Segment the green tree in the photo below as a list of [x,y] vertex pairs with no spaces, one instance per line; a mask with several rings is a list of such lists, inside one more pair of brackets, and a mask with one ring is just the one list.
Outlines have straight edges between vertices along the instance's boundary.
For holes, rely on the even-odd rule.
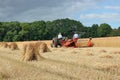
[[12,32],[14,31],[8,31],[6,34],[5,38],[4,36],[4,41],[8,42],[6,41],[10,42],[8,41],[12,42],[13,40],[14,35],[15,36],[17,32],[16,31]]
[[120,27],[117,28],[119,29],[112,29],[110,36],[120,36]]
[[0,41],[3,41],[3,38],[5,34],[5,29],[2,25],[2,22],[0,22]]
[[30,27],[30,23],[22,23],[20,24],[21,28],[21,32],[20,30],[18,34],[19,35],[19,39],[23,41],[27,41],[30,40],[30,34],[33,34],[31,33],[30,32],[31,28]]
[[97,31],[99,26],[97,25],[99,24],[93,24],[91,28],[91,32],[90,30],[91,34],[90,32],[91,35],[89,36],[94,37],[98,37],[98,32]]
[[101,37],[105,37],[109,36],[110,32],[111,34],[112,29],[110,25],[105,23],[101,24],[100,25],[98,28],[98,36]]
[[2,23],[2,27],[4,31],[3,36],[3,40],[6,41],[13,41],[14,36],[17,35],[20,30],[21,30],[20,23],[15,21],[16,22],[4,22]]
[[57,35],[55,33],[54,35],[53,26],[53,25],[51,21],[47,21],[46,24],[45,33],[46,31],[45,35],[46,33],[45,38],[46,39],[51,39]]
[[84,27],[83,32],[84,34],[80,37],[85,38],[91,37],[91,27]]
[[32,34],[31,35],[32,38],[30,39],[37,40],[44,40],[46,35],[45,28],[46,30],[46,25],[45,21],[36,21],[30,24],[32,25],[30,26],[31,30],[30,30]]

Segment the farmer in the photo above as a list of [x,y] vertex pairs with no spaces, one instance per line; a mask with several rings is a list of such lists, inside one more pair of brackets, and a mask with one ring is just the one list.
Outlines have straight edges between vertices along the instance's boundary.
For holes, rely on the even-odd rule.
[[60,48],[62,46],[62,42],[63,38],[62,33],[59,33],[58,36],[58,42],[59,40],[58,45],[60,45]]
[[60,34],[59,32],[58,37],[59,40],[63,38],[63,37],[61,33]]
[[77,32],[74,32],[73,39],[73,41],[77,41],[79,36],[78,36]]
[[89,39],[87,45],[88,47],[92,47],[94,44],[91,42],[92,38],[93,37],[89,37]]

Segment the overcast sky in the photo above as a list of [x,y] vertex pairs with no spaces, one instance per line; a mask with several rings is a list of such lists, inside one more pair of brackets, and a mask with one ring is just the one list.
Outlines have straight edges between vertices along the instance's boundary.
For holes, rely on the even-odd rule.
[[90,25],[95,24],[108,23],[112,28],[116,28],[120,27],[120,0],[0,0],[0,20],[1,22],[6,21],[13,21],[26,22],[30,22],[34,21],[43,20],[47,21],[50,20],[50,21],[63,18],[68,18],[72,19],[77,20],[83,23],[83,25],[88,26],[92,26]]

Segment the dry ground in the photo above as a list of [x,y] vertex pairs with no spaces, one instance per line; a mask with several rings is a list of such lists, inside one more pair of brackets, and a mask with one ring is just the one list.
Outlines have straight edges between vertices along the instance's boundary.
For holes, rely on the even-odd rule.
[[[99,47],[97,46],[89,48],[49,48],[53,51],[41,54],[41,55],[47,59],[40,61],[36,61],[26,62],[20,61],[21,52],[22,44],[26,42],[18,42],[18,47],[21,49],[13,51],[7,48],[4,48],[0,47],[0,80],[120,80],[120,49],[117,45],[117,47]],[[51,43],[48,41],[45,42],[49,45]],[[97,42],[96,40],[96,44],[98,44]],[[108,45],[107,43],[106,45]]]

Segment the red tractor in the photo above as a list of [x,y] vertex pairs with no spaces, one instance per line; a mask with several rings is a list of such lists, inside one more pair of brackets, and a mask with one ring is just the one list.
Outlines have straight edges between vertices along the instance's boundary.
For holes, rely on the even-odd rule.
[[75,39],[70,39],[64,40],[60,39],[60,40],[56,38],[58,37],[56,37],[54,38],[53,38],[52,42],[51,47],[59,47],[57,46],[64,47],[75,47],[73,48],[82,47],[92,47],[94,45],[91,40],[93,39],[91,38],[89,38],[89,40]]

